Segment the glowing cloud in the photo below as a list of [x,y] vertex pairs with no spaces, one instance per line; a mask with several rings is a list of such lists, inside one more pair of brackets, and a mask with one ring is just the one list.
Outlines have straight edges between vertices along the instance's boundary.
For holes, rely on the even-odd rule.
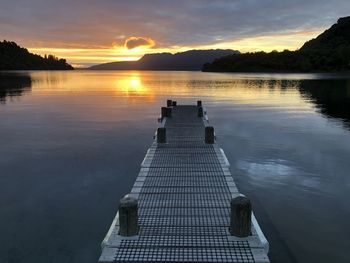
[[153,39],[145,37],[130,37],[125,40],[125,42],[124,47],[128,49],[140,48],[151,48],[155,46],[155,42]]

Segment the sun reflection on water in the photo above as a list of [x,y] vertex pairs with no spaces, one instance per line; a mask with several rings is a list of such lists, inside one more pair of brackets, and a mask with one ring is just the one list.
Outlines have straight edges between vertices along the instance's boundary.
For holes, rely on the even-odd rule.
[[113,98],[123,97],[127,98],[130,103],[148,103],[168,97],[174,98],[180,101],[198,99],[215,102],[223,102],[248,105],[284,108],[284,109],[295,108],[301,109],[305,111],[314,111],[311,104],[302,99],[298,90],[298,86],[300,81],[291,77],[287,80],[272,79],[267,76],[262,76],[259,80],[256,76],[248,75],[216,74],[195,72],[162,72],[140,71],[85,71],[63,72],[56,71],[51,73],[43,72],[31,72],[32,83],[32,93],[44,95],[55,93],[55,95],[63,97],[66,96],[69,100],[74,95],[79,95],[81,99],[86,96],[88,98],[94,97],[96,104],[100,103],[105,104],[109,102],[113,103]]
[[121,92],[127,95],[129,94],[136,95],[144,95],[148,93],[149,93],[149,91],[142,83],[140,76],[136,75],[132,75],[127,77],[121,78],[117,78],[114,82],[114,89],[115,87],[118,92]]

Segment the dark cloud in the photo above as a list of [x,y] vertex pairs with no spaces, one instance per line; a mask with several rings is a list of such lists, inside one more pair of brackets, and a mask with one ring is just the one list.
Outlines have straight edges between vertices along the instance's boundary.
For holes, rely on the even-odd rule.
[[36,46],[41,43],[47,46],[67,45],[81,47],[91,46],[92,47],[109,46],[119,38],[118,42],[126,36],[148,36],[156,41],[158,47],[199,45],[217,43],[221,41],[231,41],[245,38],[290,31],[291,30],[306,30],[314,28],[327,28],[339,18],[350,14],[350,7],[349,0],[285,0],[281,1],[271,0],[204,0],[200,1],[190,0],[152,0],[144,1],[78,0],[74,1],[68,0],[15,0],[2,0],[0,11],[0,27],[1,37],[21,42],[25,45]]
[[137,47],[147,47],[149,48],[154,46],[155,45],[155,41],[150,38],[144,37],[130,37],[126,39],[125,42],[124,46],[128,49],[133,49]]

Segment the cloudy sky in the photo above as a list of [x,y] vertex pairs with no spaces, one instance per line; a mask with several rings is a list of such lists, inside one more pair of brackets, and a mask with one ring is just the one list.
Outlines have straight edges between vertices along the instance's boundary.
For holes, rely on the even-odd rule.
[[262,50],[266,51],[287,49],[294,50],[301,46],[303,42],[316,36],[337,21],[339,17],[350,15],[350,7],[349,0],[241,0],[211,1],[201,0],[194,1],[168,0],[127,1],[107,0],[0,0],[0,38],[14,41],[35,53],[42,54],[53,54],[65,58],[74,65],[83,66],[105,62],[125,60],[134,60],[146,53],[162,52],[166,51],[175,52],[191,49],[224,48],[237,49],[243,52]]

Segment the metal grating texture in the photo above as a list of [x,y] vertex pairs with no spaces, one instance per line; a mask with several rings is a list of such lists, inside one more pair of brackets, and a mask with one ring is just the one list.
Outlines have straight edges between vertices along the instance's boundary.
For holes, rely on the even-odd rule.
[[197,117],[197,106],[182,106],[172,107],[172,118],[166,118],[165,123],[167,142],[160,144],[154,143],[146,155],[142,168],[131,193],[138,198],[139,206],[139,235],[131,238],[122,237],[118,235],[118,223],[114,224],[112,233],[104,247],[100,262],[246,262],[269,262],[267,257],[261,253],[261,244],[254,239],[254,234],[246,239],[232,237],[229,233],[230,199],[238,193],[232,178],[228,171],[227,166],[216,143],[211,145],[204,142],[204,131],[207,119]]

